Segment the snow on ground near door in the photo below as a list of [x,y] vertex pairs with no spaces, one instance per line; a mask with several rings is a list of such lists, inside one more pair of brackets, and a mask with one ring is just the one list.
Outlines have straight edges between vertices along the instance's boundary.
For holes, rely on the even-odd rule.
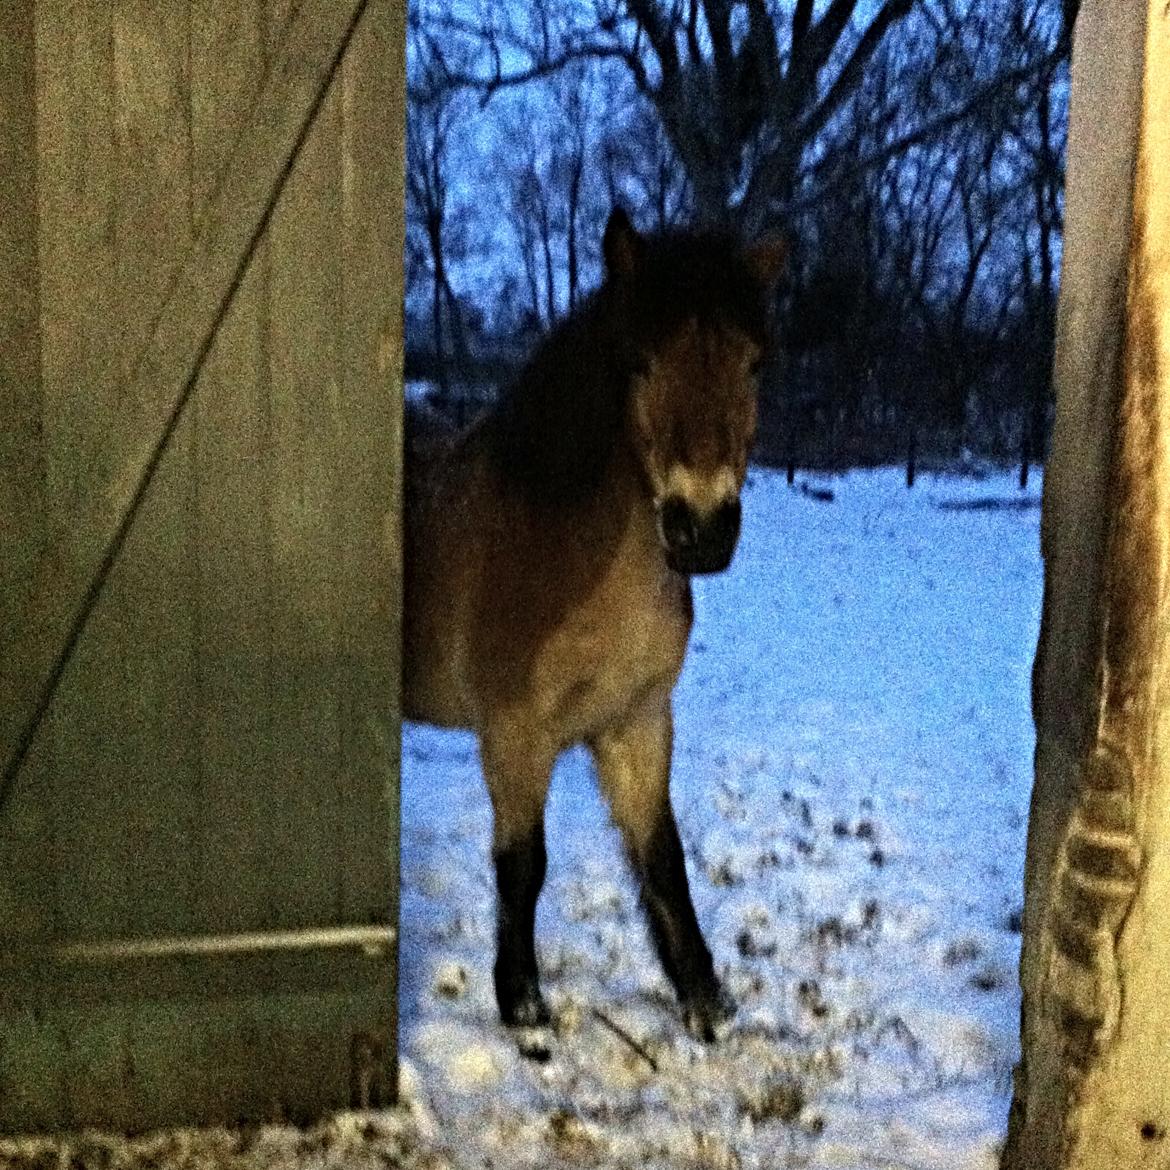
[[696,582],[697,627],[676,701],[674,796],[699,916],[741,1009],[728,1041],[706,1049],[687,1038],[646,941],[618,844],[581,754],[566,756],[553,779],[548,821],[550,872],[537,916],[540,961],[558,1032],[553,1059],[543,1066],[522,1059],[496,1021],[491,985],[493,905],[488,806],[470,737],[408,727],[404,740],[401,1006],[404,1110],[341,1117],[305,1134],[282,1128],[159,1135],[134,1142],[0,1145],[0,1163],[197,1167],[564,1167],[991,1168],[1004,1129],[1018,1022],[1018,920],[1032,743],[1027,687],[1040,610],[1039,486],[1020,494],[1011,476],[921,478],[911,493],[895,469],[819,478],[807,486],[833,492],[831,502],[787,486],[782,476],[754,470],[747,493],[743,542],[729,574]]

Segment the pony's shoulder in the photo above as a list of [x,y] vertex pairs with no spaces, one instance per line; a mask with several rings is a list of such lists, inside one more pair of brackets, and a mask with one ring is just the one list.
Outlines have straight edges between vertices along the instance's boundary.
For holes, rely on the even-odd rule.
[[404,440],[408,452],[423,454],[435,447],[448,447],[454,444],[459,432],[453,423],[427,402],[407,401],[404,414]]

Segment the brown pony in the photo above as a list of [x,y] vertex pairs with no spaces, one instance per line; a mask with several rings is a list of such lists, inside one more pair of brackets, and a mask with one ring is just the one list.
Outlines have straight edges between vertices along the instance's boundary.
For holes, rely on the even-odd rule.
[[475,730],[494,813],[493,854],[497,878],[496,998],[505,1024],[534,1027],[550,1020],[538,981],[533,918],[546,867],[543,815],[551,771],[560,752],[577,742],[587,744],[637,879],[656,949],[693,1035],[711,1041],[736,1008],[719,984],[694,912],[669,792],[672,734],[671,694],[681,669],[693,617],[689,575],[725,570],[737,544],[742,486],[756,421],[756,375],[765,343],[768,295],[782,262],[783,245],[769,240],[744,250],[722,235],[673,233],[643,239],[619,209],[612,214],[603,239],[607,278],[598,292],[548,336],[499,404],[458,436],[408,420],[405,551],[404,712],[409,720]]

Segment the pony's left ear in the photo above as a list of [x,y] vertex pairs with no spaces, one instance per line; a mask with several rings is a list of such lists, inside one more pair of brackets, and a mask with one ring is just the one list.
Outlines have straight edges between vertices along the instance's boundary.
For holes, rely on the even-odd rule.
[[775,285],[784,269],[789,251],[786,240],[778,234],[770,234],[750,245],[745,250],[745,258],[752,272],[766,289],[770,289]]
[[624,278],[631,276],[636,268],[645,246],[642,238],[633,227],[626,212],[619,206],[612,210],[605,229],[603,240],[603,252],[608,276]]

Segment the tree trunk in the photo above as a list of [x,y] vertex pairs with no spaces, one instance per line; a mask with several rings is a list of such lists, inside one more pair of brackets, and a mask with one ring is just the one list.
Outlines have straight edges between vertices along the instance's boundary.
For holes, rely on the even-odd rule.
[[428,226],[428,234],[432,255],[433,288],[432,301],[432,332],[437,373],[441,396],[445,402],[449,392],[449,380],[446,360],[443,321],[443,307],[445,276],[442,241],[442,218],[432,212]]
[[[1041,142],[1041,161],[1035,187],[1034,196],[1039,234],[1040,285],[1039,300],[1042,335],[1047,339],[1055,322],[1055,273],[1052,249],[1056,208],[1052,187],[1059,162],[1054,156],[1051,139],[1051,107],[1049,88],[1043,88],[1036,113]],[[1027,486],[1030,463],[1043,461],[1047,387],[1052,374],[1050,349],[1043,349],[1032,377],[1032,398],[1025,433],[1021,471],[1021,489]]]
[[577,231],[581,188],[583,177],[584,164],[583,143],[578,143],[581,149],[575,152],[573,157],[568,190],[566,247],[567,251],[568,285],[567,295],[568,301],[568,311],[571,315],[576,310],[579,291],[578,236]]
[[552,228],[550,220],[550,213],[547,203],[547,193],[542,193],[542,202],[539,221],[542,252],[545,270],[545,288],[547,319],[550,328],[556,323],[557,315],[555,280],[555,269],[552,244]]
[[1170,1136],[1170,999],[1165,992],[1170,949],[1165,910],[1170,900],[1170,640],[1170,380],[1170,21],[1164,0],[1135,4],[1086,0],[1081,9],[1074,56],[1066,234],[1056,362],[1057,417],[1044,492],[1045,600],[1032,686],[1037,744],[1025,883],[1022,1049],[1002,1166],[1007,1170],[1125,1170],[1166,1165]]

